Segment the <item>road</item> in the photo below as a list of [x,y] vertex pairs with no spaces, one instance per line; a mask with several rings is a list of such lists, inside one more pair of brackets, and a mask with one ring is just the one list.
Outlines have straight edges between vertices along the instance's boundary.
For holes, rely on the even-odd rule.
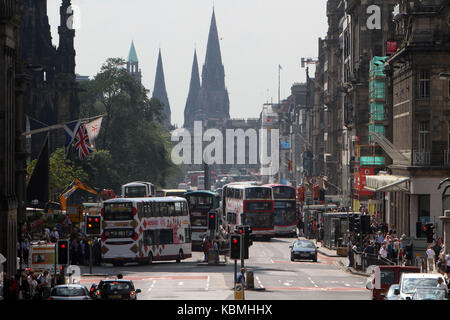
[[[340,267],[338,260],[347,258],[331,257],[319,254],[317,262],[305,261],[290,262],[289,246],[296,238],[275,238],[268,241],[254,241],[250,249],[250,259],[245,261],[246,268],[253,271],[256,290],[245,290],[245,300],[370,300],[369,292],[365,287],[366,278],[361,276],[348,273]],[[195,251],[192,258],[184,260],[180,263],[172,262],[155,262],[149,266],[130,264],[120,267],[115,267],[106,264],[100,267],[94,267],[92,275],[86,275],[89,267],[82,267],[83,276],[80,282],[89,288],[92,283],[96,283],[106,276],[113,277],[119,273],[123,274],[124,278],[133,280],[135,287],[142,290],[138,297],[141,300],[234,300],[233,282],[234,272],[234,260],[229,260],[225,263],[223,255],[219,266],[209,265],[202,262],[203,254]]]

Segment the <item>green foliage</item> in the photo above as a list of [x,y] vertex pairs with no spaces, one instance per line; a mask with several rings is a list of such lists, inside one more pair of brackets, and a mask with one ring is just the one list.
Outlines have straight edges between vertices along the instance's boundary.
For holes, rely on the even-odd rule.
[[[73,164],[72,161],[65,159],[65,153],[64,148],[59,148],[51,155],[49,160],[50,164],[49,183],[49,190],[50,198],[54,201],[58,201],[58,198],[62,191],[76,178],[83,182],[88,180],[88,175],[81,166]],[[31,175],[37,162],[37,158],[31,162],[27,162],[27,169],[28,177],[31,177]]]
[[158,99],[148,98],[148,91],[124,68],[125,60],[118,58],[109,58],[94,79],[81,83],[80,103],[81,101],[80,117],[91,117],[107,113],[103,120],[100,132],[95,142],[96,151],[82,161],[74,159],[75,163],[82,166],[89,176],[88,184],[99,188],[114,189],[116,193],[120,193],[120,185],[132,181],[150,181],[158,186],[163,187],[177,175],[179,170],[170,160],[170,151],[172,146],[169,133],[163,125],[162,105]]

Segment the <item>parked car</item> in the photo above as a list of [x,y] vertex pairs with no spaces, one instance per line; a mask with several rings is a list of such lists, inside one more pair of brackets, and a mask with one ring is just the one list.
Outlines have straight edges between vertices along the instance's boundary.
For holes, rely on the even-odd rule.
[[436,288],[438,284],[438,278],[442,278],[445,282],[445,280],[442,275],[438,274],[426,273],[412,273],[408,274],[404,273],[401,277],[399,289],[395,290],[395,294],[399,296],[399,300],[411,300],[417,288],[419,287],[424,288],[422,287]]
[[398,300],[398,295],[395,295],[395,290],[398,290],[399,288],[399,284],[392,284],[389,289],[386,295],[382,294],[381,293],[382,298],[384,295],[384,300]]
[[419,287],[417,287],[412,297],[412,300],[448,300],[447,290],[441,288]]
[[368,278],[366,285],[366,289],[371,290],[371,295],[373,300],[383,300],[387,294],[388,291],[393,284],[399,284],[402,273],[417,273],[421,270],[418,267],[412,266],[382,265],[380,266],[372,266],[368,268],[368,272],[372,275]]
[[50,293],[49,300],[92,300],[87,289],[85,286],[77,284],[65,284],[63,285],[58,285],[53,288]]
[[139,289],[135,289],[133,282],[131,280],[119,279],[107,279],[105,280],[101,280],[97,286],[95,295],[97,299],[106,300],[137,300],[137,294],[142,291]]
[[296,240],[290,248],[291,261],[294,261],[296,259],[310,259],[314,261],[315,262],[317,262],[317,248],[314,243],[313,241],[307,240]]

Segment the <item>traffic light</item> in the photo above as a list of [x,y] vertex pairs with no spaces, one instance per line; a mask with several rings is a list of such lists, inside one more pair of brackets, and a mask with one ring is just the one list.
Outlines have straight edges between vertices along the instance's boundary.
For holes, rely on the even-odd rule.
[[248,259],[249,257],[249,248],[252,244],[251,233],[252,231],[250,226],[243,226],[241,225],[236,227],[235,233],[236,233],[242,236],[241,238],[243,247],[243,259]]
[[354,229],[353,229],[356,234],[361,233],[361,221],[360,217],[358,217],[354,219]]
[[427,239],[427,243],[432,243],[434,240],[434,225],[431,223],[427,223],[424,227],[424,231]]
[[57,243],[57,264],[60,265],[68,265],[69,263],[69,241],[67,240],[58,240]]
[[216,212],[213,211],[208,213],[208,222],[207,220],[208,229],[212,230],[216,230],[218,226],[217,225],[218,220],[217,216],[217,212]]
[[349,231],[350,233],[354,231],[355,229],[355,217],[351,216],[349,218]]
[[361,215],[360,219],[361,229],[361,233],[366,235],[370,234],[370,215]]
[[234,234],[230,235],[230,259],[240,259],[241,247],[242,239],[242,235],[237,234]]
[[101,233],[101,221],[100,216],[87,216],[86,219],[86,235],[100,235]]

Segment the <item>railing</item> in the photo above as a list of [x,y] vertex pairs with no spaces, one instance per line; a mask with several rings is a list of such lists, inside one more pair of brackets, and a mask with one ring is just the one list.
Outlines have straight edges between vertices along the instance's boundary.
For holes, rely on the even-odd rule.
[[421,151],[413,150],[413,165],[430,165],[431,163],[431,152],[427,151]]
[[450,165],[450,149],[446,149],[448,150],[444,150],[444,165]]
[[0,18],[10,18],[14,16],[15,12],[16,0],[0,0]]

